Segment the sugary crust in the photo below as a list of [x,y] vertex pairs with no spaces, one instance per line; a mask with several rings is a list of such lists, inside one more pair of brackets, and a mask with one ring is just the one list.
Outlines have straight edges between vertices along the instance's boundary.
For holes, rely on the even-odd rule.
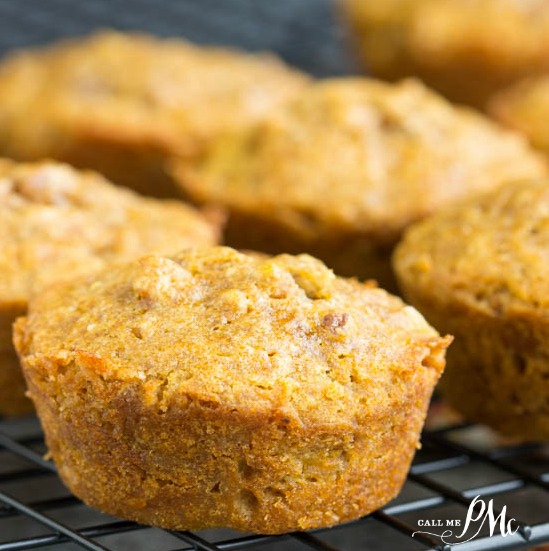
[[489,102],[488,109],[491,115],[502,124],[522,133],[529,139],[533,146],[549,156],[549,129],[546,123],[549,118],[549,76],[540,76],[521,81],[503,90],[494,96]]
[[525,76],[546,72],[549,68],[549,1],[542,0],[340,0],[340,10],[343,18],[351,29],[359,59],[372,74],[391,80],[409,76],[417,76],[452,100],[483,107],[487,99],[496,91]]
[[164,156],[175,153],[192,154],[220,133],[250,123],[306,85],[308,77],[268,54],[248,54],[228,49],[199,47],[178,39],[162,39],[140,34],[124,34],[111,31],[61,42],[49,47],[18,52],[8,57],[0,66],[0,153],[21,160],[53,158],[102,172],[113,181],[156,196],[174,195],[175,190],[163,168]]
[[431,392],[444,366],[444,353],[450,338],[440,338],[413,309],[378,288],[338,278],[312,257],[260,257],[244,255],[226,247],[184,252],[173,258],[150,256],[94,277],[51,287],[34,300],[27,318],[19,318],[15,328],[15,343],[52,452],[64,480],[75,494],[101,510],[149,524],[178,529],[222,526],[263,533],[276,533],[331,525],[364,515],[391,499],[400,488],[417,444]]
[[484,422],[506,434],[527,439],[549,439],[549,348],[548,300],[547,253],[549,246],[549,187],[546,180],[510,184],[483,198],[446,211],[410,229],[396,251],[394,259],[396,272],[406,297],[440,330],[452,332],[457,338],[448,356],[448,366],[440,388],[452,405],[472,420]]
[[339,273],[364,277],[377,277],[382,286],[391,285],[389,255],[405,226],[457,199],[493,188],[510,179],[539,176],[546,173],[546,162],[528,148],[523,138],[503,130],[480,115],[468,110],[455,108],[414,80],[395,85],[359,78],[327,80],[308,87],[299,96],[265,120],[243,133],[220,140],[210,152],[191,166],[186,162],[174,162],[174,175],[185,192],[199,203],[216,203],[227,207],[231,214],[227,228],[226,243],[239,248],[259,249],[269,252],[308,252],[321,258]]
[[[194,209],[182,203],[141,198],[133,193],[111,185],[99,175],[91,172],[79,172],[67,166],[51,162],[32,164],[20,164],[0,158],[0,317],[0,350],[10,351],[6,360],[10,375],[2,373],[4,379],[11,379],[14,372],[13,351],[11,344],[11,324],[17,316],[23,314],[30,296],[49,283],[102,269],[112,262],[129,260],[147,252],[172,252],[184,247],[212,245],[218,241],[219,228]],[[10,405],[0,400],[0,412],[10,413],[17,398],[28,405],[21,392],[9,392]],[[12,379],[17,389],[24,383],[20,374]]]

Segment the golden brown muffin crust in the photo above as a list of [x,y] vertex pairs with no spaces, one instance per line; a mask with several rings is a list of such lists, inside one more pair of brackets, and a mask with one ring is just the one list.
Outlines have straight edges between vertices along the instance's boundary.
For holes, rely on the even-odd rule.
[[[342,423],[351,423],[379,408],[390,407],[390,396],[395,377],[414,370],[427,357],[427,365],[432,359],[430,350],[438,338],[417,313],[380,289],[338,278],[318,261],[308,257],[283,256],[261,260],[224,248],[185,252],[173,259],[151,256],[127,266],[112,270],[88,285],[77,284],[37,297],[33,307],[39,310],[44,301],[50,314],[40,320],[40,330],[32,335],[37,350],[93,351],[104,365],[101,369],[101,378],[121,381],[139,379],[162,386],[162,399],[152,405],[161,410],[167,408],[173,394],[203,394],[227,407],[276,409],[279,401],[285,402],[289,417],[296,423],[324,423],[337,413]],[[372,399],[368,383],[373,377],[384,399]],[[368,355],[378,349],[374,365]],[[136,374],[134,366],[142,366],[143,372]],[[412,334],[418,342],[409,345]],[[278,397],[272,387],[283,393]]]
[[[459,198],[494,188],[506,180],[546,174],[545,162],[529,149],[522,138],[502,130],[483,117],[469,110],[455,108],[414,80],[395,85],[360,78],[331,79],[309,86],[301,95],[247,132],[226,138],[192,167],[186,162],[175,163],[175,174],[184,191],[197,201],[218,203],[228,207],[233,215],[227,230],[227,243],[240,248],[264,248],[269,252],[311,252],[322,258],[339,273],[373,278],[379,274],[368,272],[371,257],[364,263],[359,253],[370,248],[390,249],[406,226]],[[343,254],[355,241],[360,243],[349,261]],[[266,235],[263,243],[253,242],[263,229]],[[243,222],[239,228],[239,216],[249,219],[248,228]]]
[[496,192],[447,210],[410,229],[395,258],[404,271],[413,271],[414,285],[443,297],[445,291],[452,291],[447,300],[453,300],[454,293],[458,293],[460,300],[473,307],[497,314],[504,307],[505,312],[538,309],[542,310],[549,307],[549,282],[546,276],[546,250],[549,245],[549,218],[547,214],[549,202],[549,182],[544,180],[509,183]]
[[383,78],[396,79],[408,76],[417,76],[451,99],[481,107],[494,92],[525,76],[546,72],[549,68],[549,1],[543,0],[340,0],[341,14],[352,29],[359,57],[372,73]]
[[36,160],[46,157],[59,159],[75,165],[102,171],[113,181],[154,194],[167,194],[170,189],[162,170],[163,158],[169,153],[191,153],[224,131],[247,124],[288,98],[309,81],[307,77],[268,54],[254,55],[227,49],[199,47],[178,39],[162,39],[135,33],[124,34],[111,31],[94,34],[88,37],[63,41],[47,48],[29,50],[11,54],[0,66],[0,153],[21,160]]
[[[173,258],[150,256],[94,277],[51,287],[34,300],[28,317],[16,323],[16,345],[54,457],[68,486],[90,504],[124,517],[177,529],[219,526],[270,533],[330,525],[363,515],[394,496],[403,480],[417,441],[431,391],[444,365],[444,351],[450,339],[441,339],[416,311],[378,288],[335,277],[322,263],[308,256],[251,257],[226,248],[185,251]],[[96,471],[92,485],[87,474]]]

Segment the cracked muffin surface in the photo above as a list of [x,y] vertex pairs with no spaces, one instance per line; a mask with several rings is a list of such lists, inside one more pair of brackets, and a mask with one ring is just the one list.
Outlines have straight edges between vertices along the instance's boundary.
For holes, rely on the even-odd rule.
[[226,230],[226,243],[234,247],[277,253],[309,253],[321,259],[339,275],[376,278],[382,287],[394,288],[390,264],[390,253],[405,227],[458,199],[496,187],[506,180],[547,174],[544,158],[529,148],[524,138],[504,130],[486,118],[470,110],[456,108],[418,82],[410,80],[395,84],[360,78],[326,79],[312,85],[272,115],[244,132],[226,137],[193,163],[174,161],[173,173],[184,192],[198,203],[217,203],[228,209],[229,218]]
[[485,423],[507,435],[524,439],[549,440],[549,368],[547,344],[549,340],[549,287],[546,275],[549,245],[549,183],[546,179],[512,183],[479,199],[448,210],[410,228],[395,253],[395,269],[404,294],[439,330],[451,332],[456,338],[448,356],[448,366],[440,385],[441,392],[455,408],[471,420]]
[[197,46],[179,39],[163,39],[143,34],[105,31],[87,37],[62,41],[51,46],[26,50],[9,55],[0,65],[0,154],[24,161],[52,158],[99,171],[113,181],[151,195],[170,196],[177,194],[163,167],[166,155],[174,153],[192,155],[218,135],[234,127],[245,126],[288,98],[309,81],[308,77],[269,54],[251,54],[229,49]]
[[172,257],[149,256],[92,277],[51,287],[34,301],[27,317],[17,321],[15,339],[32,396],[43,423],[50,450],[68,487],[80,498],[103,511],[148,524],[178,529],[222,526],[262,533],[275,533],[331,525],[362,516],[390,500],[400,490],[418,441],[431,392],[444,366],[444,353],[450,339],[440,337],[415,310],[377,287],[339,278],[313,257],[283,255],[270,258],[242,254],[226,247],[185,251]]
[[24,398],[22,376],[17,366],[11,341],[11,325],[17,316],[24,313],[30,296],[52,282],[101,269],[114,262],[128,260],[148,252],[172,252],[184,247],[216,244],[219,238],[219,227],[195,209],[178,201],[164,201],[143,198],[113,185],[96,173],[75,170],[66,165],[50,162],[27,164],[0,159],[0,311],[0,348],[2,352],[1,377],[5,384],[0,385],[0,411],[4,414],[18,414],[32,410],[30,402]]

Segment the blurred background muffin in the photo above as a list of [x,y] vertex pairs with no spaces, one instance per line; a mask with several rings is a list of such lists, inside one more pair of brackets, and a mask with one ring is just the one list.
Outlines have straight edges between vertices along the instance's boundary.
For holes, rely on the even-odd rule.
[[191,166],[187,159],[174,162],[174,175],[186,195],[198,203],[220,205],[229,212],[225,243],[237,248],[254,249],[271,253],[309,253],[322,259],[340,275],[376,278],[382,287],[395,289],[390,263],[390,253],[405,227],[458,199],[497,187],[507,180],[545,174],[547,169],[542,157],[530,149],[523,138],[499,127],[486,118],[470,110],[455,107],[416,81],[390,84],[358,77],[345,79],[324,79],[304,89],[296,98],[253,127],[220,140]]
[[496,91],[525,76],[549,71],[549,0],[338,0],[343,19],[351,30],[356,52],[364,67],[375,76],[391,80],[409,76],[417,76],[451,100],[483,108],[488,98]]
[[529,78],[519,82],[501,91],[491,98],[488,107],[489,113],[502,124],[522,133],[528,138],[533,146],[549,156],[549,75]]
[[395,251],[395,269],[405,297],[422,312],[438,330],[451,332],[456,339],[449,351],[447,368],[439,386],[445,399],[469,420],[484,423],[509,436],[529,440],[549,440],[549,281],[547,275],[549,244],[549,180],[544,179],[511,183],[480,198],[476,198],[444,211],[410,228]]
[[146,35],[110,31],[11,54],[0,65],[0,154],[25,161],[49,158],[68,162],[75,166],[97,170],[113,181],[153,196],[174,196],[175,191],[164,169],[164,160],[168,154],[193,155],[221,133],[249,124],[289,98],[309,82],[309,77],[296,69],[291,69],[272,54],[252,54],[229,49],[200,47],[179,39],[161,39]]

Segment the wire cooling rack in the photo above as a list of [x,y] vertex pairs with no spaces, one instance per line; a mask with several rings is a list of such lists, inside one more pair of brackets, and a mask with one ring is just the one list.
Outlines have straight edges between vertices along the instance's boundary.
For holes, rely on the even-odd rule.
[[[417,454],[405,485],[399,497],[380,510],[357,521],[329,529],[278,536],[258,536],[226,530],[211,530],[199,532],[175,532],[146,527],[111,517],[90,509],[70,494],[57,477],[55,466],[43,457],[45,448],[39,423],[34,417],[21,420],[0,420],[0,551],[43,549],[61,551],[85,550],[94,551],[177,551],[190,550],[211,551],[256,549],[260,551],[347,551],[450,550],[450,544],[471,538],[469,542],[458,544],[461,551],[508,549],[531,549],[536,545],[549,542],[549,449],[540,445],[503,446],[495,445],[496,439],[487,429],[472,425],[456,425],[424,433],[422,449]],[[491,534],[488,519],[481,525],[480,509],[476,511],[469,530],[460,538],[471,502],[478,496],[487,507],[491,503],[494,519],[504,517],[505,529],[502,533],[499,520]],[[454,533],[442,540],[439,536],[447,529]]]
[[[357,551],[442,550],[450,548],[437,535],[451,529],[453,536],[445,538],[449,542],[471,540],[458,546],[459,551],[502,549],[532,549],[549,541],[549,450],[541,446],[504,446],[486,429],[478,426],[458,425],[426,433],[400,497],[384,508],[363,519],[335,528],[275,537],[264,537],[223,530],[199,532],[168,532],[109,517],[89,508],[72,496],[59,480],[54,465],[43,458],[45,447],[39,422],[32,417],[20,420],[0,420],[0,551],[39,549],[50,551],[106,550],[113,551],[226,551],[252,549],[260,551]],[[250,50],[273,50],[289,62],[318,76],[339,75],[354,71],[353,61],[346,48],[344,34],[334,20],[330,0],[122,0],[0,0],[0,55],[13,48],[46,43],[62,37],[81,35],[102,27],[147,31],[162,36],[180,36],[199,43],[226,44]],[[464,526],[471,502],[480,495],[485,506],[492,505],[495,518],[504,511],[513,535],[502,535],[499,520],[491,535],[489,523],[477,521],[463,537],[457,538]]]

